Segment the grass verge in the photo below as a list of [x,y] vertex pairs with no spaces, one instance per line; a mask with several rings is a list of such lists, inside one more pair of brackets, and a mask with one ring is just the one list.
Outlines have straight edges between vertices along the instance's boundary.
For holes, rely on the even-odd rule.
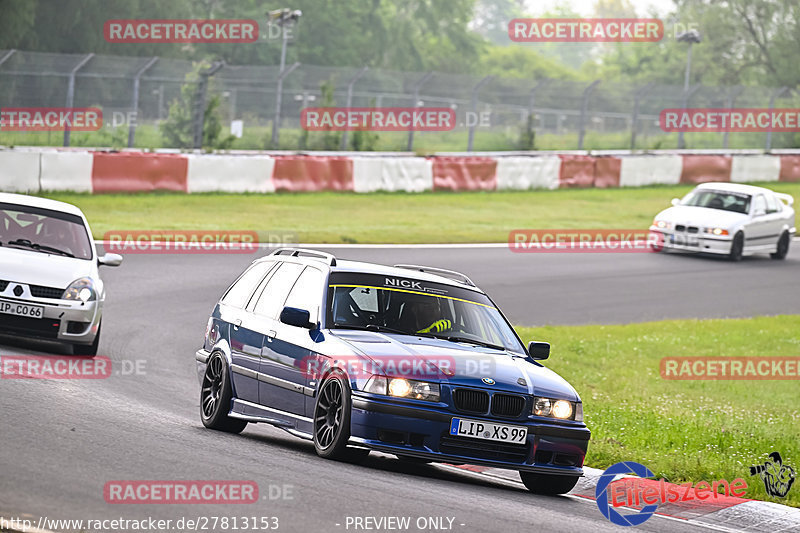
[[746,497],[800,507],[800,490],[795,484],[784,499],[769,497],[759,476],[749,476],[749,467],[764,462],[770,452],[777,451],[800,475],[800,380],[682,381],[661,379],[659,368],[660,358],[669,355],[692,356],[797,356],[800,351],[800,315],[722,320],[679,320],[611,326],[560,326],[517,329],[525,342],[535,339],[552,342],[552,356],[545,364],[569,381],[583,398],[586,423],[593,432],[586,463],[590,466],[603,469],[619,461],[628,460],[639,462],[670,482],[732,480],[741,476],[748,484]]
[[[661,186],[655,187],[608,189],[575,189],[475,192],[380,193],[364,194],[328,192],[313,193],[245,194],[202,194],[154,193],[93,195],[69,193],[51,193],[44,196],[77,205],[85,212],[97,239],[110,230],[174,230],[197,229],[270,231],[295,231],[301,242],[322,243],[439,243],[506,242],[510,230],[530,228],[595,228],[646,229],[659,211],[667,207],[672,197],[682,197],[692,186]],[[769,188],[800,198],[800,183],[772,183]]]

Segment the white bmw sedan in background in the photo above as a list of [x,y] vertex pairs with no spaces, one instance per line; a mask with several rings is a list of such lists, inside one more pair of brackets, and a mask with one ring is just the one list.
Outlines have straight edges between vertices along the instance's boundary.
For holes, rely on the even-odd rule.
[[96,355],[99,343],[105,289],[98,271],[98,265],[119,266],[123,258],[115,253],[98,257],[92,235],[85,217],[78,207],[62,202],[23,195],[0,193],[0,334],[58,341],[71,344],[75,355]]
[[795,215],[792,197],[761,187],[731,183],[705,183],[699,185],[682,199],[672,199],[672,206],[656,215],[650,230],[664,238],[657,239],[664,250],[677,250],[727,255],[731,260],[738,261],[745,255],[760,253],[769,253],[773,259],[785,259],[795,230]]

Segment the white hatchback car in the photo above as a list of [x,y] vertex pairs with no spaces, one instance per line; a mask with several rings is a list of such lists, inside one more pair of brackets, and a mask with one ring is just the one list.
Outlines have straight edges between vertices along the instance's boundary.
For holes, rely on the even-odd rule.
[[769,253],[773,259],[785,259],[795,230],[795,212],[792,207],[794,200],[790,195],[775,192],[762,187],[731,183],[704,183],[699,185],[682,199],[673,199],[671,207],[657,214],[649,231],[663,236],[663,249],[727,255],[731,260],[738,261],[745,255],[757,253]]
[[71,344],[75,355],[96,355],[98,349],[105,289],[98,271],[98,265],[119,266],[123,258],[115,253],[98,257],[92,235],[85,217],[79,208],[66,203],[24,195],[0,193],[0,333],[25,337],[59,341]]

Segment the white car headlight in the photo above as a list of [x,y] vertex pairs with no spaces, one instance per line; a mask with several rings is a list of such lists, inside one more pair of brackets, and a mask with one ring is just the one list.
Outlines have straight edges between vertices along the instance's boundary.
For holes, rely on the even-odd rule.
[[71,283],[64,292],[61,299],[69,300],[73,300],[85,302],[96,300],[96,293],[94,283],[90,278],[84,277],[76,280]]
[[567,420],[572,419],[579,421],[583,421],[583,415],[582,404],[579,402],[573,402],[566,400],[561,400],[539,397],[534,397],[532,411],[532,415],[550,417]]
[[727,229],[716,227],[712,228],[704,228],[704,232],[710,234],[716,235],[718,236],[729,235],[729,231]]
[[364,388],[364,392],[386,395],[396,397],[413,399],[436,402],[440,401],[440,389],[439,384],[401,378],[393,378],[389,379],[383,376],[372,376],[367,382]]
[[662,220],[654,220],[653,225],[654,225],[659,228],[663,229],[667,229],[671,228],[672,224],[669,222]]

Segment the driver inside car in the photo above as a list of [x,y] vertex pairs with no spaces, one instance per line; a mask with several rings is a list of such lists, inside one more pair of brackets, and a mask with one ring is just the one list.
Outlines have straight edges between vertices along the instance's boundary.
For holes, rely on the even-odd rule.
[[451,329],[452,323],[449,319],[443,318],[439,298],[435,297],[422,297],[412,302],[410,302],[406,305],[413,305],[412,311],[416,317],[416,333],[440,333]]

